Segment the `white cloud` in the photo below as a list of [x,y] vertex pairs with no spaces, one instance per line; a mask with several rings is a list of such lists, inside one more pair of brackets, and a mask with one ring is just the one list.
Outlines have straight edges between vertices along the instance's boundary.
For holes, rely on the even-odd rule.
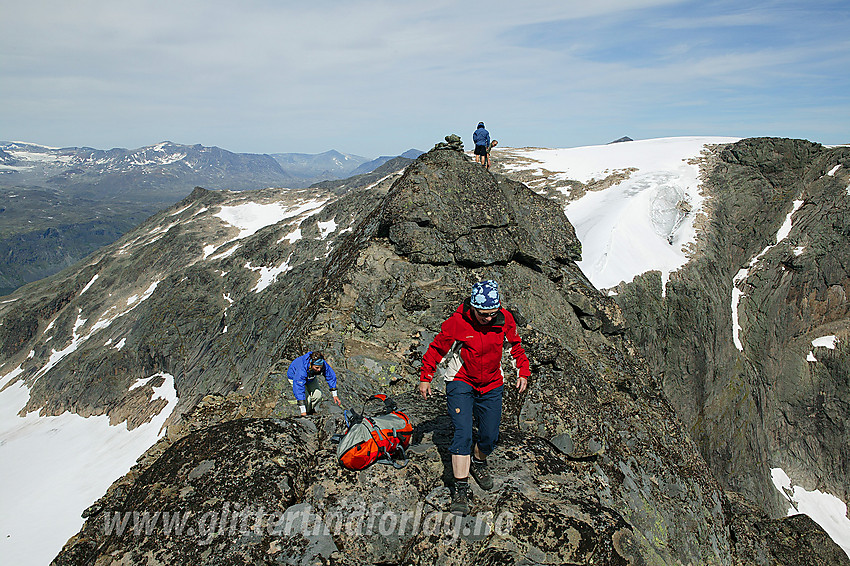
[[[795,2],[750,4],[719,2],[695,5],[675,0],[593,2],[493,1],[484,9],[474,4],[450,2],[403,3],[380,0],[302,3],[148,2],[141,4],[34,0],[5,7],[0,27],[0,72],[4,77],[0,113],[7,135],[57,145],[140,146],[164,139],[258,152],[343,150],[367,155],[390,154],[412,147],[427,149],[452,131],[468,138],[478,119],[490,121],[505,144],[565,147],[610,141],[612,133],[642,138],[675,135],[758,135],[777,122],[781,133],[834,144],[848,141],[818,136],[842,136],[841,115],[800,118],[814,98],[847,111],[848,78],[834,71],[850,64],[842,10]],[[671,105],[703,100],[672,116],[678,130],[654,130]],[[752,133],[732,131],[744,116],[753,121]]]

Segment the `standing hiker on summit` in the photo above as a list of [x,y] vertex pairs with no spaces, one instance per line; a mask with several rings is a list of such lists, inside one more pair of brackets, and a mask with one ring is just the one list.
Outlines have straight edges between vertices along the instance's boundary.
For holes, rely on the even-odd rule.
[[340,406],[341,402],[337,394],[337,379],[334,371],[324,358],[322,352],[315,351],[307,353],[295,359],[290,365],[287,371],[287,377],[292,385],[295,398],[298,403],[302,417],[314,413],[322,398],[322,393],[316,376],[323,375],[330,389],[334,403]]
[[[470,473],[483,490],[493,489],[493,481],[488,471],[486,458],[493,450],[498,439],[504,386],[501,364],[503,349],[509,346],[518,374],[516,386],[519,393],[525,392],[530,374],[530,365],[523,348],[512,314],[501,306],[497,281],[487,280],[474,284],[471,295],[441,326],[440,332],[434,339],[423,357],[419,389],[425,400],[432,394],[431,383],[438,363],[447,359],[445,382],[448,411],[454,426],[454,435],[450,449],[455,486],[451,507],[452,513],[469,514],[468,477]],[[478,421],[478,441],[473,445],[472,430],[474,416]]]
[[490,145],[490,139],[489,132],[486,130],[483,122],[479,122],[477,128],[473,134],[473,141],[475,145],[474,153],[476,161],[483,166],[487,166],[487,152]]

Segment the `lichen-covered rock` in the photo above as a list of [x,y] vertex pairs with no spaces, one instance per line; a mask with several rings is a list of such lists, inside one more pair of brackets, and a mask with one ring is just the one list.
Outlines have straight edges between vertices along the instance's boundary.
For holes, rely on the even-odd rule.
[[580,245],[574,231],[557,203],[541,198],[522,184],[503,178],[496,178],[483,168],[470,167],[471,161],[467,156],[455,152],[434,150],[422,156],[406,170],[405,175],[394,185],[385,202],[382,215],[382,229],[399,252],[415,262],[437,264],[453,263],[473,267],[507,263],[511,260],[538,266],[552,262],[564,263],[580,259]]
[[306,486],[307,473],[314,464],[318,446],[315,426],[311,422],[243,419],[231,421],[192,433],[178,440],[122,490],[111,492],[89,511],[86,526],[69,544],[72,550],[59,556],[53,564],[186,564],[190,563],[231,564],[235,561],[259,563],[279,558],[281,553],[299,557],[282,563],[297,564],[313,559],[305,553],[309,550],[328,555],[335,550],[332,539],[317,545],[309,536],[275,537],[280,522],[286,523],[285,513],[298,503]]
[[809,516],[801,514],[775,519],[769,518],[767,514],[748,501],[740,494],[733,492],[727,492],[727,507],[731,532],[731,538],[734,542],[741,566],[791,566],[850,565],[850,559],[842,549],[832,541],[826,533]]

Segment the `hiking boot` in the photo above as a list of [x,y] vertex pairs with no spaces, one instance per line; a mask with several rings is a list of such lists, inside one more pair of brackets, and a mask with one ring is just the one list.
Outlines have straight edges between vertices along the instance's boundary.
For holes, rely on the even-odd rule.
[[493,487],[494,483],[492,478],[490,475],[486,461],[484,462],[477,462],[473,459],[470,466],[470,471],[472,476],[481,489],[490,491]]
[[468,515],[470,510],[468,499],[468,484],[465,483],[461,484],[455,484],[455,489],[452,497],[452,501],[450,507],[450,512],[456,515]]

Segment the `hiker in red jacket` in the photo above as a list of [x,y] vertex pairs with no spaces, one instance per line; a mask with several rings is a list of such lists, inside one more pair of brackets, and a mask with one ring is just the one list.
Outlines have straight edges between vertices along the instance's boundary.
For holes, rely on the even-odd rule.
[[[433,340],[423,358],[420,380],[420,392],[425,400],[432,394],[431,383],[438,363],[447,359],[447,370],[445,376],[448,411],[454,425],[454,436],[450,448],[455,485],[451,508],[453,513],[468,514],[468,477],[470,473],[482,489],[492,489],[493,481],[488,471],[486,458],[493,450],[498,439],[502,408],[503,374],[501,364],[503,348],[509,346],[518,374],[516,386],[520,394],[526,389],[530,370],[529,362],[522,347],[514,319],[510,312],[501,307],[498,285],[495,281],[487,280],[475,284],[470,297],[442,324],[440,333]],[[473,446],[472,435],[473,415],[478,419],[478,442]]]

